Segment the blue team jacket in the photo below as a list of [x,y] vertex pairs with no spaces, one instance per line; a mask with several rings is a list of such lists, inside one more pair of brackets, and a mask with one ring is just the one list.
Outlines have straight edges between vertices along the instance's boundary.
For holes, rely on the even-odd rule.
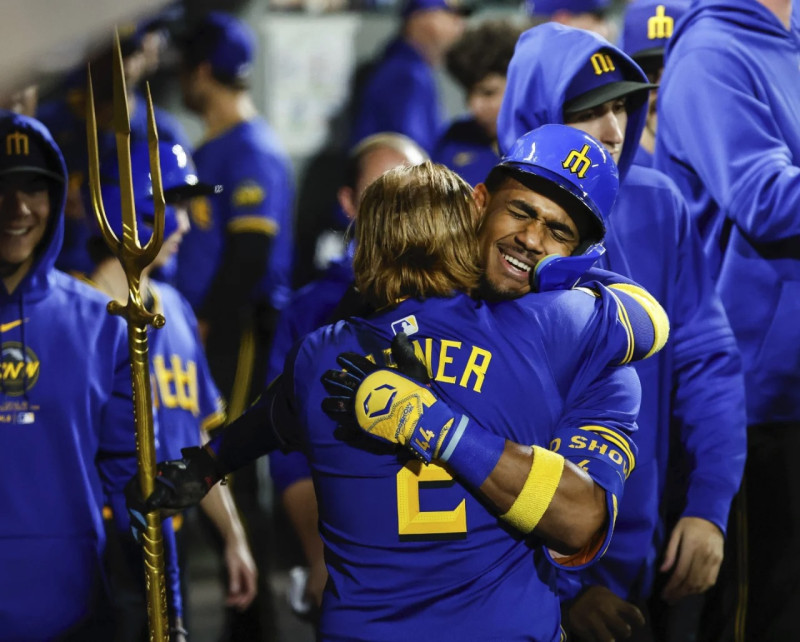
[[456,119],[438,141],[432,155],[432,161],[443,164],[460,175],[463,179],[473,186],[484,181],[493,167],[498,164],[499,159],[496,142],[487,136],[486,132],[477,123],[472,117],[466,117]]
[[[102,519],[103,493],[118,494],[135,470],[135,443],[127,339],[125,322],[106,313],[107,296],[53,268],[62,241],[64,191],[51,200],[50,222],[34,264],[18,288],[10,296],[0,284],[0,462],[4,490],[0,495],[0,568],[0,640],[50,640],[64,634],[81,619],[90,615],[91,596],[103,587],[101,560],[105,540]],[[48,131],[37,121],[13,115],[30,137],[46,142],[54,165],[67,178],[62,158]],[[124,511],[119,526],[127,527]]]
[[[584,585],[603,583],[621,596],[636,599],[649,594],[663,535],[659,527],[659,502],[666,485],[671,430],[676,431],[691,464],[686,502],[678,510],[685,516],[704,517],[725,531],[729,506],[741,480],[745,451],[744,395],[739,354],[732,333],[709,276],[699,241],[681,194],[667,177],[654,170],[633,165],[645,117],[645,106],[630,113],[619,165],[621,185],[610,219],[603,265],[640,283],[663,305],[671,321],[672,333],[668,346],[653,358],[636,366],[642,383],[642,403],[637,440],[640,452],[639,466],[629,480],[621,506],[615,536],[603,560],[579,578]],[[509,68],[508,83],[498,122],[498,137],[502,150],[507,150],[518,136],[543,124],[563,122],[562,107],[569,82],[594,53],[609,44],[591,33],[550,23],[535,27],[522,35]],[[644,74],[626,57],[621,58],[628,79],[644,81]],[[566,578],[565,598],[581,590],[572,578]]]
[[370,76],[361,96],[351,138],[354,144],[370,135],[386,131],[402,133],[415,141],[430,154],[443,126],[442,108],[433,69],[405,39],[399,38],[391,42]]
[[[336,367],[336,356],[345,349],[372,355],[380,362],[396,328],[412,328],[411,341],[416,341],[437,383],[437,391],[455,411],[466,412],[485,428],[523,444],[553,445],[571,459],[583,462],[596,481],[613,468],[608,462],[621,456],[618,449],[589,444],[611,430],[616,444],[626,443],[628,465],[635,466],[635,448],[629,440],[638,407],[639,390],[635,370],[609,366],[650,348],[631,344],[635,330],[621,321],[615,297],[572,290],[539,294],[491,306],[460,294],[448,299],[409,300],[364,320],[353,319],[325,327],[308,336],[290,355],[281,382],[293,416],[274,418],[282,426],[293,420],[300,426],[299,444],[309,459],[319,504],[320,531],[326,547],[325,558],[330,574],[323,601],[320,629],[323,640],[406,640],[422,631],[435,629],[440,640],[559,640],[559,606],[554,583],[554,566],[537,538],[525,539],[491,513],[480,500],[438,465],[423,466],[406,453],[364,435],[354,440],[342,440],[334,422],[321,411],[321,399],[327,395],[319,379],[325,370]],[[608,492],[609,523],[613,525],[616,499]]]
[[697,1],[681,20],[667,50],[667,64],[661,86],[656,164],[673,178],[688,199],[690,211],[699,228],[716,282],[742,353],[747,391],[747,414],[749,424],[800,420],[800,325],[796,321],[800,306],[800,218],[796,215],[800,208],[800,115],[797,110],[800,103],[800,7],[794,2],[791,29],[787,31],[772,12],[754,0]]

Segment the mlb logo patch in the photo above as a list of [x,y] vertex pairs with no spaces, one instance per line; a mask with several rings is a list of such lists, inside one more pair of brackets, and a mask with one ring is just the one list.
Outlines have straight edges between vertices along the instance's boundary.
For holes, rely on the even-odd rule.
[[410,315],[392,323],[391,328],[395,336],[403,331],[406,335],[411,335],[417,333],[419,328],[417,321],[414,315]]
[[35,422],[35,413],[31,412],[18,412],[16,418],[16,424],[31,424]]

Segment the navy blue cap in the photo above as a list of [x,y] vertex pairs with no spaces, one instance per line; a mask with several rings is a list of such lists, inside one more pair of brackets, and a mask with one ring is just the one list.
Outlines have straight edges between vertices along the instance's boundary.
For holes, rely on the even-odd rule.
[[221,12],[210,12],[182,41],[184,55],[190,64],[195,65],[204,62],[210,63],[214,75],[230,81],[246,81],[251,73],[256,50],[256,39],[254,33],[247,24],[229,14]]
[[19,119],[3,119],[3,127],[0,127],[0,176],[21,173],[32,173],[44,176],[51,180],[63,183],[64,178],[57,160],[53,157],[52,150],[47,147],[40,136],[30,135],[30,130],[25,128]]
[[664,50],[678,20],[690,8],[690,0],[637,0],[628,6],[625,14],[620,47],[638,62],[642,62],[642,59],[663,57]]
[[404,19],[409,17],[413,13],[421,11],[440,10],[444,10],[463,15],[469,15],[472,11],[472,6],[466,3],[462,0],[406,0],[403,5],[401,15]]
[[565,11],[575,14],[588,13],[601,14],[606,12],[611,4],[611,0],[525,0],[525,9],[528,15],[535,16],[549,16],[554,14],[559,11]]
[[636,81],[626,80],[622,71],[625,67],[613,49],[599,51],[591,55],[579,72],[574,77],[566,91],[564,105],[564,113],[575,113],[598,106],[608,101],[657,88],[659,85]]

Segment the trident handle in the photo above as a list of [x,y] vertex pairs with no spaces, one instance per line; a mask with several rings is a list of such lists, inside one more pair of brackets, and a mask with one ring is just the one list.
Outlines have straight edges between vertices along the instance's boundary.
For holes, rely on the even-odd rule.
[[[149,85],[147,89],[148,139],[155,208],[154,233],[145,246],[139,244],[134,205],[130,152],[130,126],[119,38],[115,33],[115,58],[113,70],[113,125],[116,138],[119,164],[123,238],[118,238],[109,224],[102,201],[96,119],[90,69],[89,71],[86,114],[89,161],[89,183],[93,209],[106,243],[119,260],[125,272],[128,285],[128,298],[126,306],[112,300],[108,306],[109,313],[121,316],[127,320],[133,396],[139,483],[142,496],[147,497],[153,492],[156,469],[156,461],[147,331],[149,324],[158,329],[166,323],[163,316],[150,313],[143,304],[140,290],[141,272],[156,258],[163,241],[165,208],[158,155],[158,140]],[[147,527],[143,539],[148,616],[151,642],[168,642],[169,636],[163,542],[160,516],[157,512],[146,515]]]

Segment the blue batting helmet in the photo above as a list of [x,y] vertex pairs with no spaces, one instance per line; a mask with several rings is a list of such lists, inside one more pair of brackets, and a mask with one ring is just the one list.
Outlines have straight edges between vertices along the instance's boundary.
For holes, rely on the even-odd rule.
[[538,291],[572,286],[580,277],[605,251],[601,243],[605,235],[606,223],[616,198],[619,185],[619,176],[616,164],[604,146],[591,136],[575,128],[558,124],[548,124],[526,133],[517,140],[507,155],[503,157],[497,167],[513,171],[511,175],[527,186],[559,202],[573,219],[581,233],[581,242],[571,257],[550,256],[539,262],[534,272],[533,288]]
[[[164,238],[166,239],[178,229],[178,222],[175,210],[171,204],[196,196],[217,193],[221,188],[199,182],[191,159],[181,145],[171,142],[159,142],[158,146],[163,188],[166,204]],[[143,245],[150,238],[155,212],[150,170],[149,147],[146,141],[131,142],[130,153],[135,207],[140,241]],[[109,223],[119,237],[122,232],[122,217],[120,197],[119,170],[115,151],[101,160],[100,175],[104,206]]]

